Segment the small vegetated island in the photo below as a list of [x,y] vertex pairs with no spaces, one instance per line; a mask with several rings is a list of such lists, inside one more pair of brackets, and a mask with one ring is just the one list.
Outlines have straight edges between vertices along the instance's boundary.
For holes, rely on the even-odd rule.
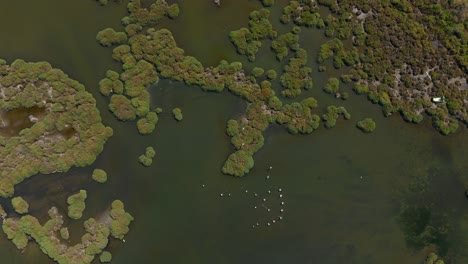
[[[30,176],[40,173],[45,174],[68,171],[72,166],[83,167],[92,164],[103,149],[103,145],[112,134],[112,129],[103,125],[93,97],[87,92],[82,84],[70,78],[60,70],[52,68],[50,64],[46,62],[29,63],[22,60],[16,60],[10,65],[0,59],[0,197],[11,197],[14,192],[14,186]],[[28,111],[33,113],[23,117],[22,126],[11,130],[12,119],[7,118],[9,114],[19,113]]]

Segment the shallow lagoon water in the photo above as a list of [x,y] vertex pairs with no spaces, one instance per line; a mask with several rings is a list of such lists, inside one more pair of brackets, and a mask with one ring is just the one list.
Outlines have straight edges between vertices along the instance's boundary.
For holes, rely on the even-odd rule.
[[[468,180],[466,160],[468,141],[466,127],[448,138],[438,135],[427,120],[419,125],[406,124],[399,116],[383,118],[380,108],[348,90],[351,96],[347,101],[338,100],[320,90],[331,72],[319,73],[313,68],[314,88],[301,96],[316,96],[322,111],[328,104],[343,105],[353,114],[350,121],[339,120],[335,128],[328,130],[322,127],[310,135],[289,135],[284,128],[275,125],[266,130],[264,147],[255,156],[255,167],[245,178],[235,178],[221,175],[220,168],[232,149],[225,131],[226,120],[240,116],[246,107],[245,102],[226,91],[220,94],[203,92],[198,88],[164,80],[150,88],[153,106],[164,108],[154,135],[139,136],[134,122],[120,123],[107,110],[107,99],[98,94],[97,84],[108,68],[118,69],[119,65],[111,60],[111,49],[99,47],[95,40],[96,31],[109,26],[119,28],[119,19],[125,15],[125,5],[115,3],[103,8],[93,1],[69,1],[47,0],[39,2],[29,1],[0,3],[0,8],[9,10],[8,15],[0,17],[0,22],[10,26],[1,30],[8,38],[0,43],[0,56],[11,62],[15,57],[31,61],[46,60],[86,86],[96,99],[105,123],[114,129],[114,134],[93,166],[86,168],[75,168],[66,173],[34,176],[17,187],[17,194],[31,202],[31,213],[45,221],[48,207],[55,205],[66,214],[66,196],[81,189],[88,190],[87,208],[83,218],[100,216],[114,199],[123,199],[127,209],[135,218],[125,243],[111,239],[109,247],[115,263],[380,263],[420,263],[425,252],[414,252],[406,247],[404,237],[395,221],[399,208],[402,190],[406,189],[414,177],[431,175],[430,195],[435,198],[434,210],[447,213],[454,230],[450,237],[459,258],[452,263],[466,263],[467,254],[462,251],[466,238],[461,232],[468,232],[463,216],[468,214],[467,199],[462,195]],[[239,1],[238,5],[225,0],[226,6],[230,3],[239,15],[232,21],[224,7],[216,9],[210,1],[181,1],[181,17],[171,27],[177,42],[207,65],[215,65],[219,59],[242,60],[250,67],[234,50],[223,31],[217,28],[212,35],[213,40],[196,42],[197,36],[188,32],[205,32],[207,26],[226,21],[235,29],[247,24],[248,13],[260,5],[255,1]],[[4,263],[52,263],[32,242],[22,255],[4,235],[0,235],[0,254]],[[373,117],[378,126],[373,134],[364,134],[355,128],[355,123],[365,117]],[[145,168],[136,160],[150,144],[156,149],[156,157],[151,167]],[[106,169],[110,180],[103,186],[91,180],[91,172],[95,167]],[[66,220],[71,225],[72,241],[76,242],[83,231],[80,221]],[[283,219],[270,226],[251,227],[257,222],[264,223],[279,215],[279,209],[284,208]],[[253,208],[260,203],[254,192],[266,198],[271,212]],[[267,50],[260,50],[266,56],[258,61],[267,66],[274,61],[274,54]],[[179,106],[185,116],[181,123],[172,118],[171,109]],[[304,46],[311,45],[324,38],[311,36],[303,40]],[[282,187],[282,208],[274,190]],[[21,23],[11,24],[17,14],[23,14]],[[1,200],[8,210],[12,210],[5,200]],[[314,60],[313,52],[309,51],[310,60]],[[232,195],[220,197],[220,193]]]

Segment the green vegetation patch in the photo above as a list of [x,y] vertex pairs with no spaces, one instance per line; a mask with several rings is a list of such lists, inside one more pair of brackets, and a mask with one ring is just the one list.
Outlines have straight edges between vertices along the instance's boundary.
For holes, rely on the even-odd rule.
[[100,169],[96,169],[93,171],[92,178],[92,179],[99,183],[105,183],[107,180],[107,174],[104,170]]
[[330,78],[327,83],[323,89],[326,93],[333,94],[337,93],[339,89],[340,81],[336,78]]
[[124,209],[124,205],[120,200],[116,200],[112,202],[110,214],[112,220],[110,223],[110,229],[111,235],[115,238],[119,239],[123,239],[126,234],[128,233],[130,224],[134,219],[127,211],[126,213]]
[[0,111],[7,111],[37,107],[45,109],[45,116],[39,118],[31,127],[21,130],[18,135],[8,138],[0,135],[0,196],[5,197],[13,196],[14,186],[30,176],[40,173],[45,174],[68,171],[72,166],[84,167],[93,163],[97,155],[102,151],[104,143],[112,134],[112,128],[103,126],[95,99],[85,89],[83,85],[71,79],[64,73],[57,69],[53,69],[48,62],[28,63],[21,60],[16,60],[10,65],[0,65],[0,82],[4,96],[0,97]]
[[144,154],[139,157],[138,159],[141,164],[147,167],[148,167],[152,164],[153,158],[154,158],[156,153],[153,147],[147,147]]
[[100,256],[99,258],[101,263],[106,263],[111,262],[112,258],[112,254],[111,253],[107,251],[103,251]]
[[366,118],[358,122],[357,123],[357,127],[362,131],[366,133],[369,133],[375,130],[376,126],[376,123],[370,118]]
[[331,106],[327,107],[327,113],[323,114],[322,117],[325,123],[325,127],[327,128],[331,128],[335,126],[336,124],[336,120],[340,117],[338,116],[343,115],[346,120],[348,120],[351,118],[351,114],[349,114],[347,110],[343,107],[342,107]]
[[268,9],[260,9],[260,10],[251,12],[250,15],[249,28],[242,28],[238,30],[230,32],[230,37],[231,41],[236,48],[237,52],[242,55],[246,55],[250,62],[255,60],[255,55],[258,51],[261,46],[261,41],[267,38],[273,39],[277,37],[277,32],[273,30],[271,23],[269,22],[270,12]]
[[107,28],[97,33],[99,34],[96,35],[96,40],[103,46],[107,46],[118,45],[124,43],[127,39],[127,35],[123,32],[117,32],[112,28]]
[[21,197],[14,197],[11,201],[13,207],[15,211],[19,214],[23,214],[28,213],[29,208],[29,204]]
[[295,57],[290,59],[289,63],[284,67],[284,72],[280,79],[281,83],[286,89],[282,91],[282,95],[288,97],[296,97],[301,93],[301,89],[312,89],[313,85],[312,77],[310,75],[312,71],[311,67],[306,67],[307,59],[307,51],[301,48],[297,48],[295,51]]
[[79,193],[72,195],[67,198],[68,210],[68,216],[73,219],[80,219],[85,208],[85,199],[87,198],[87,194],[86,190],[80,190]]
[[183,118],[182,110],[179,108],[174,108],[172,111],[174,118],[175,119],[178,121],[181,121]]

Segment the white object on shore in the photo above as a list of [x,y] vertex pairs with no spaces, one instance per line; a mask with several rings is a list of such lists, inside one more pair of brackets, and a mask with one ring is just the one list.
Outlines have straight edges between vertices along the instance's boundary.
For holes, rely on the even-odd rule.
[[434,97],[432,98],[432,102],[439,103],[445,102],[445,97],[443,96],[441,97]]

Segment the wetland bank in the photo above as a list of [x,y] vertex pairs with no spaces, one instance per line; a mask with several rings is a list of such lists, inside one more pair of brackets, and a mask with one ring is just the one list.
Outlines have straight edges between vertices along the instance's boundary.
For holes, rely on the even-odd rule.
[[[318,102],[317,114],[325,114],[329,105],[343,106],[352,114],[351,121],[338,118],[335,129],[325,129],[321,120],[320,127],[310,135],[290,135],[284,128],[273,122],[263,133],[264,145],[254,156],[255,164],[246,177],[240,179],[221,175],[220,168],[232,151],[225,129],[229,119],[241,117],[246,108],[246,102],[228,93],[206,93],[195,87],[162,78],[149,89],[151,106],[161,107],[155,132],[146,136],[140,136],[135,122],[119,122],[108,110],[109,99],[101,96],[97,85],[109,69],[119,72],[121,65],[112,61],[110,49],[98,47],[95,38],[97,32],[110,26],[121,32],[120,19],[126,15],[125,5],[110,3],[105,7],[99,7],[93,0],[73,4],[50,0],[34,6],[44,14],[70,12],[75,9],[90,14],[89,22],[70,15],[63,18],[72,25],[81,25],[74,30],[65,32],[52,21],[41,26],[35,24],[31,31],[13,45],[8,42],[0,44],[2,55],[9,63],[20,57],[28,61],[46,60],[81,82],[96,99],[104,124],[113,128],[114,133],[93,165],[85,168],[72,168],[69,172],[33,177],[16,186],[15,194],[30,202],[29,212],[44,221],[51,205],[66,210],[66,197],[83,189],[87,190],[86,207],[83,218],[96,217],[115,199],[125,200],[125,207],[135,218],[125,243],[111,240],[107,250],[112,253],[112,263],[142,262],[187,263],[317,263],[420,263],[433,248],[421,250],[408,247],[398,219],[400,208],[431,206],[430,226],[450,224],[447,239],[436,242],[452,263],[463,263],[467,256],[462,249],[466,243],[466,200],[463,195],[466,178],[466,128],[462,125],[455,134],[444,137],[435,132],[427,118],[417,125],[407,124],[396,114],[388,118],[382,118],[381,108],[354,94],[351,87],[341,84],[340,88],[351,96],[346,100],[338,100],[322,91],[329,78],[341,76],[329,64],[324,74],[318,74],[314,51],[308,50],[308,66],[312,68],[313,89],[301,91],[298,102],[313,96]],[[242,62],[244,67],[253,68],[245,56],[239,56],[230,42],[228,32],[247,26],[249,13],[262,7],[260,1],[225,1],[219,9],[202,1],[180,1],[180,15],[175,20],[166,22],[177,44],[186,49],[186,55],[195,55],[207,66],[216,66],[220,59]],[[284,190],[285,216],[281,223],[252,230],[252,223],[266,220],[270,215],[254,209],[254,192],[264,195],[278,185]],[[21,254],[0,235],[1,252],[11,263],[50,262],[34,245]],[[283,68],[277,66],[275,53],[268,51],[267,39],[255,57],[265,71],[274,67],[279,76]],[[144,168],[137,159],[150,144],[158,153],[150,167]],[[355,128],[356,122],[370,117],[378,124],[372,134],[364,134]],[[324,32],[302,27],[303,44],[322,40]],[[193,32],[217,36],[216,41],[198,44],[189,40]],[[95,168],[104,169],[110,177],[103,186],[90,179]],[[424,194],[408,194],[408,186],[414,186],[415,178],[427,183]],[[221,19],[229,7],[242,11],[238,17]],[[83,233],[82,226],[72,222],[69,228],[72,237]],[[182,108],[184,119],[177,123],[170,111],[174,108]],[[227,25],[221,30],[208,33],[202,24]],[[278,23],[277,17],[270,20],[274,27],[281,34],[291,31]],[[277,1],[271,15],[281,13],[287,1]],[[280,78],[272,81],[272,86],[281,95]],[[34,31],[55,35],[54,39],[44,39]],[[10,7],[19,12],[25,7],[18,3]],[[27,19],[34,21],[40,15],[33,12]],[[220,200],[220,192],[232,194]],[[280,98],[289,104],[295,101]],[[272,212],[281,209],[272,205]],[[37,43],[33,48],[25,43]],[[45,45],[58,49],[44,49]],[[442,215],[448,215],[444,223]]]

